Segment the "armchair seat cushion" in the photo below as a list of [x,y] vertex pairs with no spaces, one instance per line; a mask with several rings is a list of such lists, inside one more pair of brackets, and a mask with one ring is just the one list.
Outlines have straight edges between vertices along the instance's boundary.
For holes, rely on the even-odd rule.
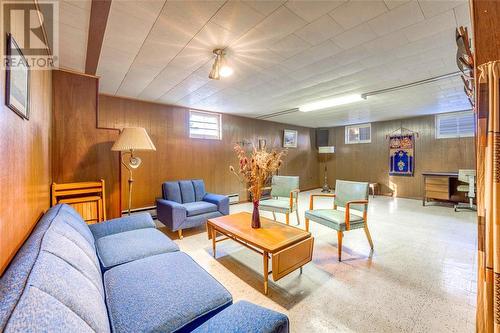
[[145,228],[114,234],[99,238],[96,242],[97,251],[102,267],[106,270],[118,265],[150,256],[175,251],[179,251],[179,247],[171,240],[160,231],[154,228]]
[[217,205],[208,202],[202,201],[195,201],[197,202],[184,203],[183,205],[186,209],[188,218],[190,216],[194,216],[203,214],[217,211],[218,209]]
[[259,206],[262,210],[266,210],[271,211],[283,213],[289,213],[291,212],[290,207],[290,201],[287,197],[283,199],[271,199],[263,200],[259,201]]
[[174,252],[149,257],[115,267],[105,272],[104,281],[107,302],[113,333],[130,332],[186,332],[190,331],[226,307],[232,304],[232,298],[228,291],[185,253],[179,252]]
[[230,333],[235,332],[270,333],[289,333],[289,321],[286,315],[273,311],[245,301],[239,301],[219,313],[193,331],[193,333],[201,333],[224,332]]
[[[315,210],[309,210],[304,213],[306,218],[329,227],[338,231],[346,231],[345,218],[345,211],[336,210],[332,209],[317,209]],[[364,226],[363,217],[356,215],[351,212],[349,221],[350,223],[350,229],[354,229],[363,228]]]

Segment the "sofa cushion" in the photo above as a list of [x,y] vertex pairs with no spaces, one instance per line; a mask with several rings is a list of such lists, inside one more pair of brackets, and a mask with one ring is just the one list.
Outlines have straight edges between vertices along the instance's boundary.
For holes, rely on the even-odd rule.
[[95,333],[95,331],[81,318],[68,307],[52,296],[36,288],[29,288],[23,295],[17,306],[23,310],[14,312],[11,317],[5,329],[4,333],[31,332],[33,333],[38,332],[68,332]]
[[180,248],[159,230],[152,228],[145,228],[110,235],[98,239],[96,243],[98,255],[101,262],[102,267],[106,269],[135,260],[141,259],[149,256],[176,251]]
[[205,188],[204,181],[200,179],[197,180],[192,180],[193,188],[194,186],[195,196],[195,200],[197,201],[202,201],[206,193]]
[[243,332],[262,333],[289,333],[289,321],[287,316],[278,312],[270,310],[254,304],[244,301],[239,301],[220,312],[212,318],[207,321],[193,331],[193,333],[210,333],[214,332],[223,333]]
[[[71,328],[65,331],[81,331],[109,332],[110,328],[100,275],[95,280],[87,270],[88,266],[81,263],[86,261],[84,253],[80,253],[80,259],[75,259],[74,253],[77,253],[76,245],[67,245],[60,243],[61,248],[58,255],[45,250],[45,243],[50,242],[57,238],[64,239],[63,236],[56,235],[52,238],[47,236],[52,233],[49,228],[42,242],[42,248],[30,274],[23,294],[7,324],[6,332],[17,331],[21,327],[37,327],[29,332],[64,332],[63,327]],[[56,312],[58,318],[54,318],[54,314],[49,313],[49,308]],[[63,252],[67,252],[64,258],[59,255]],[[57,322],[65,321],[57,327]],[[62,316],[68,316],[67,320]],[[53,323],[50,319],[54,319]]]
[[149,257],[117,266],[105,272],[104,279],[108,309],[113,332],[159,332],[190,331],[215,314],[232,303],[232,297],[225,288],[187,255],[181,252],[174,252]]
[[186,209],[187,213],[187,216],[194,216],[206,213],[214,212],[217,211],[217,205],[208,202],[202,201],[197,201],[199,202],[195,202],[187,203],[183,204]]
[[183,204],[196,201],[196,198],[193,184],[191,180],[181,180],[183,181],[179,181],[179,184],[181,192],[182,202]]
[[176,202],[182,204],[181,190],[179,184],[179,182],[175,181],[170,181],[172,182],[167,182],[163,183],[163,197],[164,199]]

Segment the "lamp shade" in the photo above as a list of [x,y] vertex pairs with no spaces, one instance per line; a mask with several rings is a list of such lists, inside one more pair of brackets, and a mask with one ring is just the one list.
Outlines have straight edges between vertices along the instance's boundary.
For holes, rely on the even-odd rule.
[[330,154],[335,153],[335,147],[333,146],[320,146],[322,147],[318,147],[318,153],[323,154]]
[[125,151],[152,150],[156,150],[155,146],[144,128],[140,127],[133,127],[131,128],[124,128],[121,132],[119,138],[116,140],[111,149],[113,151]]

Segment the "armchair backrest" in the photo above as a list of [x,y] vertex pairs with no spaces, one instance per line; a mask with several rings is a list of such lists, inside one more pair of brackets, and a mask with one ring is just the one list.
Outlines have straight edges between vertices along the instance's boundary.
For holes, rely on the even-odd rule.
[[276,176],[276,175],[272,177],[271,192],[271,197],[289,197],[291,191],[299,188],[299,176]]
[[198,201],[202,201],[206,193],[205,189],[204,180],[190,180],[172,181],[164,182],[162,186],[162,191],[163,199],[173,201],[181,204],[186,203]]
[[458,173],[458,177],[459,181],[467,183],[470,183],[472,178],[473,179],[474,179],[476,175],[476,170],[474,169],[459,169]]
[[[335,190],[335,204],[341,207],[345,207],[348,201],[359,200],[368,200],[369,186],[368,182],[358,182],[341,180],[337,180]],[[361,211],[365,211],[366,205],[364,204],[354,204],[350,205],[350,209]]]

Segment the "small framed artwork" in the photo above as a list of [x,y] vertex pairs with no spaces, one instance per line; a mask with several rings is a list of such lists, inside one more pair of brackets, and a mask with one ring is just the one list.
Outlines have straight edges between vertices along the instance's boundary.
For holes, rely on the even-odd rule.
[[297,148],[298,135],[298,131],[285,129],[284,131],[283,140],[283,147],[288,148]]
[[6,53],[8,63],[6,67],[6,81],[5,102],[7,106],[22,118],[29,119],[29,99],[30,73],[29,66],[21,50],[12,35],[8,34],[7,38]]
[[266,140],[264,139],[260,139],[259,138],[258,143],[259,150],[263,150],[266,149]]

